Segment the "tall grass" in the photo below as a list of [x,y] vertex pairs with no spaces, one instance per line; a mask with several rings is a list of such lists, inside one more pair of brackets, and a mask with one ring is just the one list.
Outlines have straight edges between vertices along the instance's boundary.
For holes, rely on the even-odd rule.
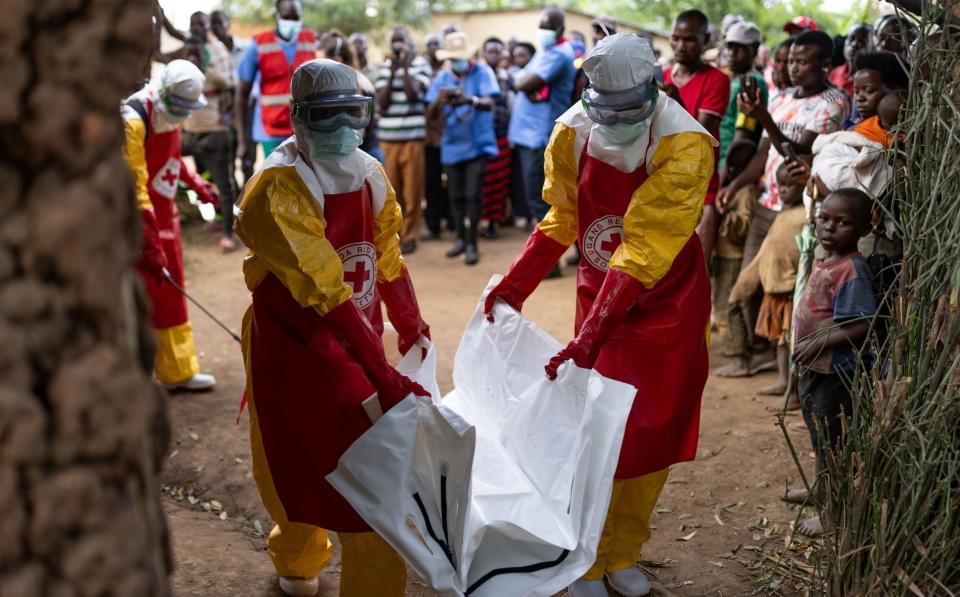
[[[904,254],[896,281],[883,298],[884,306],[872,329],[872,345],[878,357],[876,367],[859,370],[854,389],[854,408],[843,453],[829,461],[823,512],[834,526],[827,536],[821,562],[825,592],[834,595],[960,595],[960,295],[960,46],[960,34],[920,38],[915,47],[911,69],[912,83],[898,129],[903,135],[889,156],[896,169],[886,216],[894,218],[902,235]],[[924,2],[924,16],[916,20],[920,29],[927,32],[943,24],[942,12],[956,7],[956,0],[938,3]]]

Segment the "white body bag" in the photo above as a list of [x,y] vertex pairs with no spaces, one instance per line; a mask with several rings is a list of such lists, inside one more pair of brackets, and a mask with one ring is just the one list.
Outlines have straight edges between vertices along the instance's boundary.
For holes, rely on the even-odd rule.
[[344,453],[336,470],[326,477],[375,531],[391,544],[426,582],[444,595],[506,596],[550,596],[581,577],[594,561],[607,510],[627,418],[636,390],[631,386],[575,366],[570,360],[560,368],[556,381],[546,379],[543,367],[562,345],[509,306],[498,302],[494,310],[495,324],[487,321],[479,306],[469,322],[456,355],[453,375],[455,389],[440,401],[435,376],[436,358],[432,344],[422,364],[417,350],[410,351],[397,367],[434,394],[431,398],[408,397],[384,415]]

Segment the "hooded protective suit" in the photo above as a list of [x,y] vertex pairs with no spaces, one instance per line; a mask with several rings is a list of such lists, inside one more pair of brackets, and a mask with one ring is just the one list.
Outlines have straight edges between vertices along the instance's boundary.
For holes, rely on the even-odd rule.
[[544,200],[552,207],[515,260],[503,281],[487,296],[488,309],[497,297],[518,308],[572,243],[578,240],[582,255],[577,277],[576,338],[546,366],[549,377],[567,359],[638,388],[623,440],[612,500],[595,564],[584,579],[592,579],[633,566],[649,533],[649,516],[666,479],[668,465],[695,458],[701,397],[708,371],[706,333],[710,309],[710,286],[695,228],[701,215],[705,193],[714,169],[713,139],[681,106],[652,89],[653,54],[647,41],[632,34],[616,34],[602,39],[583,64],[591,85],[584,91],[583,100],[559,118],[546,151]]
[[358,94],[356,73],[344,65],[325,59],[306,62],[293,76],[291,109],[295,134],[279,146],[245,187],[235,231],[251,251],[244,263],[245,280],[254,300],[243,321],[243,349],[246,369],[254,475],[264,503],[276,523],[268,541],[268,549],[280,576],[310,578],[317,574],[332,554],[325,529],[337,531],[344,549],[341,595],[402,595],[406,568],[397,554],[370,529],[346,501],[325,480],[343,453],[371,424],[360,403],[376,392],[384,411],[412,391],[427,394],[388,365],[380,336],[383,330],[381,299],[399,336],[402,353],[430,332],[421,318],[407,270],[400,256],[398,234],[402,221],[400,206],[379,162],[357,148],[358,139],[350,134],[362,129],[370,98]]
[[155,374],[161,383],[173,385],[193,377],[200,371],[185,299],[173,286],[163,281],[163,268],[167,269],[175,282],[182,288],[184,284],[181,236],[178,211],[174,199],[181,179],[198,193],[202,201],[216,203],[216,194],[211,184],[186,167],[182,161],[179,126],[192,111],[207,103],[202,92],[204,76],[192,63],[177,59],[168,64],[156,79],[126,100],[122,107],[125,136],[125,158],[134,176],[138,207],[143,221],[144,241],[139,267],[153,306],[152,322],[158,341]]

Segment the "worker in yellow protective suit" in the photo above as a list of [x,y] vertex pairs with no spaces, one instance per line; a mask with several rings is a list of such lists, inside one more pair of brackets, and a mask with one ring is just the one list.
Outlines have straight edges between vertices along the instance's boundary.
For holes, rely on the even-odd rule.
[[372,425],[363,405],[375,394],[384,412],[411,393],[428,395],[421,387],[398,372],[387,362],[381,338],[383,327],[381,299],[398,334],[400,353],[405,353],[430,333],[420,314],[408,272],[400,254],[398,233],[403,222],[399,204],[379,162],[357,148],[372,113],[372,99],[359,91],[357,75],[350,67],[330,60],[312,60],[301,65],[292,76],[291,110],[294,136],[281,143],[245,187],[235,230],[250,251],[243,269],[253,299],[243,321],[243,348],[247,379],[253,471],[264,504],[276,524],[266,543],[284,593],[297,597],[316,594],[319,574],[333,553],[326,531],[336,531],[342,548],[341,596],[403,596],[407,569],[401,557],[372,530],[324,478],[335,469],[342,453]]
[[175,200],[179,182],[183,181],[195,191],[203,202],[217,204],[217,189],[187,167],[181,159],[180,127],[193,111],[207,104],[203,92],[204,74],[193,64],[184,60],[174,60],[164,67],[156,78],[126,100],[122,108],[125,137],[125,158],[135,178],[136,194],[143,225],[144,243],[138,268],[152,304],[151,319],[157,343],[154,375],[166,388],[173,390],[202,391],[211,389],[216,381],[212,375],[201,373],[184,295],[170,281],[185,287],[179,215]]
[[700,220],[704,198],[714,168],[713,147],[717,142],[677,103],[659,93],[653,79],[654,57],[648,41],[633,34],[615,34],[601,40],[582,64],[589,81],[580,102],[559,118],[546,151],[544,199],[552,208],[528,240],[503,280],[488,295],[484,306],[488,317],[497,298],[518,309],[572,243],[577,240],[582,254],[577,281],[576,337],[546,365],[547,376],[556,379],[557,369],[567,360],[638,388],[626,427],[609,507],[594,566],[569,589],[573,597],[607,597],[604,579],[620,594],[629,597],[649,594],[650,582],[635,564],[650,533],[650,516],[666,480],[670,464],[695,458],[702,391],[707,377],[708,355],[705,337],[710,311],[710,285],[695,228]]

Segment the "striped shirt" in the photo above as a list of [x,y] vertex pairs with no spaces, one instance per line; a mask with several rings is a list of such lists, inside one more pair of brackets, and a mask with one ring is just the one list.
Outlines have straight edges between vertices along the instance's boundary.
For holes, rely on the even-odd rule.
[[[424,139],[426,133],[425,126],[425,109],[424,94],[431,84],[432,70],[428,62],[420,56],[414,58],[408,69],[399,68],[396,72],[392,84],[390,105],[379,117],[379,137],[381,141],[392,142],[399,142]],[[404,87],[404,79],[406,75],[413,77],[420,87],[417,101],[409,102]],[[390,80],[390,58],[379,70],[376,85],[377,91],[385,88]]]

